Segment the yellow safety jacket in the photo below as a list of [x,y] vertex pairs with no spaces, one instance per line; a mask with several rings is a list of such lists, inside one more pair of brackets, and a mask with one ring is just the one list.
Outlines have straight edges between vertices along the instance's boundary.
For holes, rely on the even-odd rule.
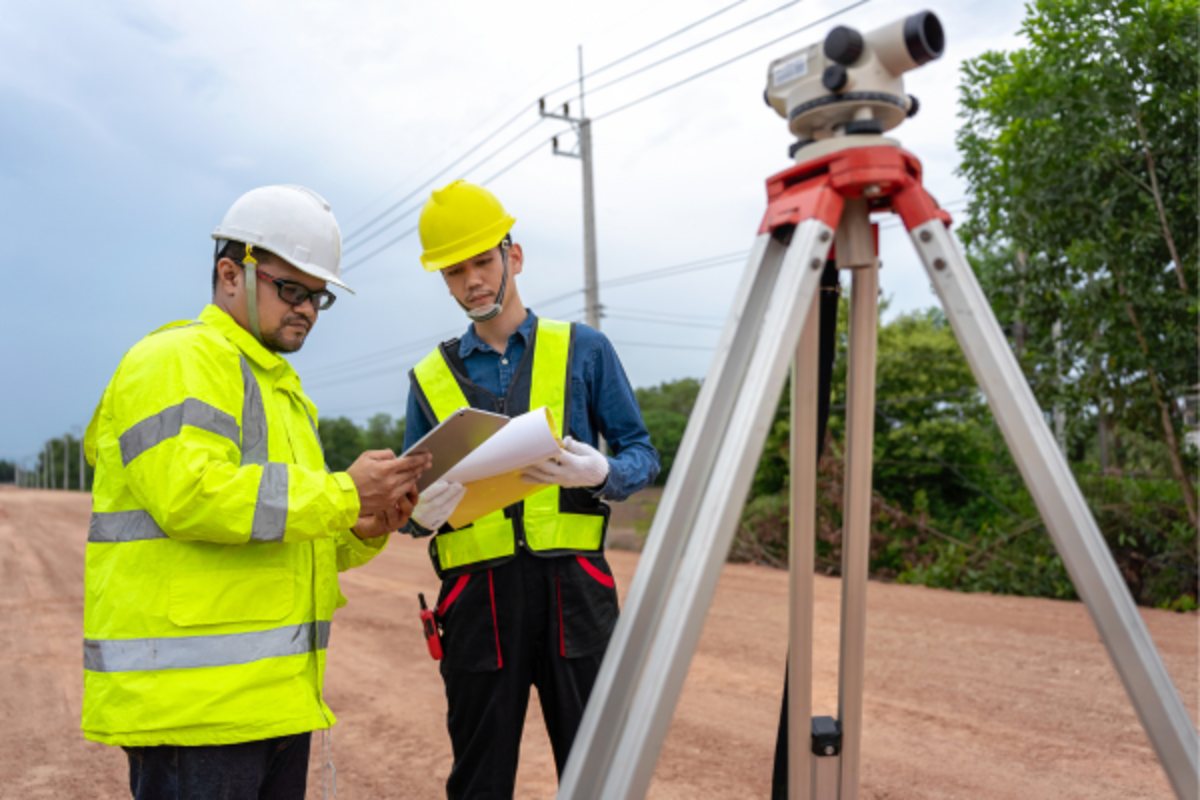
[[[439,577],[445,578],[497,565],[514,557],[519,546],[538,556],[602,552],[610,507],[586,489],[565,489],[552,485],[518,503],[484,517],[457,531],[446,526],[430,542],[430,556]],[[420,405],[434,425],[465,406],[515,416],[545,405],[566,436],[569,431],[574,325],[539,318],[533,337],[504,398],[497,398],[470,380],[458,353],[458,339],[443,343],[415,367],[409,375]]]
[[350,530],[360,512],[357,490],[347,473],[328,474],[316,428],[316,411],[288,362],[266,349],[221,309],[208,305],[197,321],[172,323],[147,336],[125,355],[89,425],[85,446],[96,473],[85,573],[83,730],[87,739],[118,745],[211,745],[243,742],[327,728],[337,721],[321,695],[333,611],[346,603],[338,588],[337,571],[366,563],[379,552],[385,540],[359,541]]

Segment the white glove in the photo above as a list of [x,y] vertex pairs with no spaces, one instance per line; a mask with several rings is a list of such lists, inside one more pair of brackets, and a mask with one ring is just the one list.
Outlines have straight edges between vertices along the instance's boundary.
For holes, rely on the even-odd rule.
[[556,485],[567,488],[578,487],[592,488],[601,486],[607,479],[610,467],[608,459],[593,447],[567,436],[563,441],[564,448],[557,456],[526,468],[522,472],[522,481],[529,483]]
[[419,500],[410,518],[426,529],[436,532],[446,523],[465,494],[465,487],[460,483],[438,480],[425,489],[419,496]]

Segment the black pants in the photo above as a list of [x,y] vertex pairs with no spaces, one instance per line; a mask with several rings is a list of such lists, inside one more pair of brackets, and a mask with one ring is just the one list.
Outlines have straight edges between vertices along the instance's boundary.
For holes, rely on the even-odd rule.
[[520,746],[531,688],[536,686],[559,775],[563,770],[617,617],[617,596],[611,572],[603,556],[540,558],[522,550],[515,559],[499,567],[444,581],[438,605],[444,652],[441,668],[448,702],[447,722],[455,760],[446,786],[450,800],[506,800],[513,797]]
[[125,747],[130,767],[130,789],[135,800],[302,800],[305,795],[311,737],[311,732],[295,735],[232,745]]

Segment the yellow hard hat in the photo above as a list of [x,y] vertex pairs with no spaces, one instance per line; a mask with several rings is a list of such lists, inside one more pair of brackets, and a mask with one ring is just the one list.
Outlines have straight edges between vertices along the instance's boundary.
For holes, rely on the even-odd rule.
[[422,210],[419,222],[419,233],[424,252],[420,258],[426,272],[439,271],[484,252],[499,244],[515,223],[515,219],[507,213],[497,198],[485,188],[458,179],[443,188],[434,191]]

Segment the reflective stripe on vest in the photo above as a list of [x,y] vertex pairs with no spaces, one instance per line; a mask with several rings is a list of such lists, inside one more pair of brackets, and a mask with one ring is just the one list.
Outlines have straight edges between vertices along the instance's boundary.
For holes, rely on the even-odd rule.
[[[565,514],[560,511],[560,487],[551,486],[524,499],[523,524],[526,544],[532,551],[598,551],[602,544],[605,520],[603,516],[587,514]],[[568,434],[567,395],[571,385],[570,364],[571,324],[539,318],[534,343],[529,409],[545,406],[559,426],[559,437]],[[513,522],[497,511],[460,530],[438,534],[434,542],[441,572],[512,556],[515,551],[515,534]],[[470,404],[439,348],[416,365],[414,375],[435,417],[440,421]]]
[[[268,461],[268,428],[261,389],[245,356],[240,355],[244,394],[241,430],[234,416],[193,397],[136,423],[120,436],[119,442],[123,465],[127,466],[142,453],[167,440],[179,435],[184,425],[205,430],[228,439],[240,446],[242,465],[263,465],[263,472],[257,496],[252,526],[251,541],[281,542],[284,538],[288,509],[288,472],[286,464]],[[147,511],[136,509],[116,512],[93,512],[89,528],[88,543],[122,543],[169,538]],[[316,428],[310,417],[315,436]]]
[[265,659],[297,655],[327,649],[332,622],[321,621],[264,630],[221,635],[135,639],[100,640],[84,639],[84,669],[93,672],[124,672],[228,666],[246,664]]

